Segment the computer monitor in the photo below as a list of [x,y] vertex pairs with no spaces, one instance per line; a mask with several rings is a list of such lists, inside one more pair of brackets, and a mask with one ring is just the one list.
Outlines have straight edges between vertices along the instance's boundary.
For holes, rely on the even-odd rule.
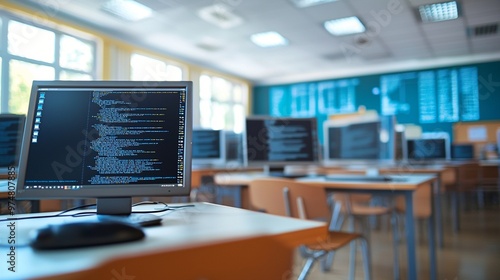
[[16,198],[33,200],[52,199],[74,199],[97,198],[97,214],[126,215],[131,213],[132,197],[159,196],[177,196],[188,195],[190,191],[192,112],[192,82],[186,81],[170,82],[106,81],[33,81],[21,155]]
[[281,118],[266,116],[254,116],[246,118],[246,127],[244,135],[244,155],[245,165],[252,166],[263,166],[266,171],[271,171],[282,172],[285,166],[289,165],[308,164],[319,163],[319,144],[317,140],[317,122],[316,118]]
[[224,165],[226,160],[225,130],[215,130],[211,129],[195,128],[192,133],[192,163],[194,167],[205,166],[211,166]]
[[404,129],[400,131],[396,131],[395,138],[396,145],[395,156],[395,160],[399,161],[403,161],[407,160],[406,155],[407,157],[406,147],[407,149],[406,140]]
[[23,134],[24,125],[25,119],[25,115],[7,114],[0,114],[0,173],[6,173],[10,168],[12,172],[17,172],[18,167],[20,150]]
[[410,161],[417,161],[440,160],[448,160],[451,158],[449,138],[446,134],[434,134],[436,133],[427,134],[423,133],[422,138],[416,139],[408,139],[406,151],[407,151],[407,159]]
[[385,128],[382,134],[382,124],[379,118],[376,119],[344,122],[332,120],[325,121],[323,125],[324,129],[324,158],[325,164],[350,163],[356,164],[371,161],[377,162],[384,160],[394,160],[395,146],[394,140],[395,134],[394,128]]
[[243,164],[243,150],[242,135],[241,133],[237,133],[233,131],[225,131],[226,151],[226,164],[230,165],[231,166],[237,166]]
[[474,146],[473,144],[452,144],[451,147],[451,158],[455,160],[458,159],[465,159],[463,160],[471,159],[475,159]]

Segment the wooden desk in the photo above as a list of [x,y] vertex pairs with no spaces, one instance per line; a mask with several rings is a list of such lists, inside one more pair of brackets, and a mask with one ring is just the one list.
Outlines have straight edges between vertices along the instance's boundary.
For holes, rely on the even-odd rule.
[[500,160],[483,160],[479,162],[480,170],[480,184],[483,186],[495,186],[500,189]]
[[216,174],[225,172],[228,173],[239,172],[254,171],[258,171],[263,169],[261,168],[251,168],[239,165],[240,164],[231,165],[216,167],[193,167],[191,174],[191,189],[198,189],[202,185],[202,181],[203,177],[207,176],[208,177],[212,177]]
[[[327,233],[327,224],[320,222],[308,221],[276,216],[235,208],[206,203],[193,203],[194,207],[185,208],[164,213],[162,226],[145,228],[146,238],[140,241],[79,249],[48,251],[35,251],[29,247],[20,247],[28,242],[28,235],[30,231],[51,223],[60,223],[86,219],[94,219],[96,217],[36,219],[16,221],[16,242],[20,246],[16,249],[16,273],[9,272],[5,258],[8,248],[0,247],[2,258],[0,264],[1,278],[16,279],[45,278],[49,279],[91,279],[87,275],[99,272],[100,279],[112,279],[111,270],[121,271],[126,269],[126,274],[138,279],[150,279],[149,277],[162,275],[166,278],[183,279],[183,275],[192,275],[195,271],[199,276],[187,279],[270,279],[262,269],[264,264],[261,259],[272,265],[273,248],[253,250],[246,245],[253,244],[271,244],[275,248],[290,248],[290,259],[282,261],[292,264],[292,248],[304,243],[313,241]],[[196,259],[207,264],[217,263],[211,270],[217,270],[219,274],[205,275],[205,271],[199,271],[192,261]],[[170,264],[167,260],[175,259],[176,255],[186,257],[185,252],[190,252],[185,263]],[[2,229],[0,239],[5,244],[8,232]],[[220,274],[228,271],[237,271],[242,268],[241,275]],[[207,257],[207,252],[215,252],[212,259],[199,259],[199,256]],[[157,260],[150,264],[143,260]],[[7,222],[3,221],[0,225],[4,228]],[[283,259],[277,259],[273,261],[280,263]],[[254,272],[249,272],[250,268],[256,268]],[[218,260],[230,261],[223,264]],[[209,267],[200,263],[201,267]]]
[[[413,280],[418,279],[416,266],[417,268],[415,237],[413,194],[417,189],[426,187],[437,186],[434,182],[436,181],[436,177],[431,175],[406,175],[397,177],[406,180],[404,181],[378,182],[354,181],[337,181],[325,180],[324,177],[314,177],[299,179],[314,187],[319,187],[329,191],[357,192],[375,194],[398,195],[404,196],[404,200],[406,207],[405,215],[406,221],[405,233],[407,242],[408,266],[408,279]],[[215,177],[215,182],[220,185],[228,185],[245,186],[252,180],[258,178],[267,177],[262,173],[235,173],[227,174],[217,174]],[[429,224],[429,246],[431,274],[431,279],[436,279],[437,275],[437,263],[435,243],[435,232],[434,228],[435,220],[435,204],[429,201],[431,210],[431,221]],[[434,195],[435,191],[431,191],[432,201]]]

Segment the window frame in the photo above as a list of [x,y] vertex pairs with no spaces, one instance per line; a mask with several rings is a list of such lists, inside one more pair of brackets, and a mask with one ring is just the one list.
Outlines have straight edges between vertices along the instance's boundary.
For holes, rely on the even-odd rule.
[[[94,79],[98,79],[98,67],[102,62],[98,52],[102,46],[101,42],[97,36],[79,31],[63,25],[53,23],[46,20],[37,20],[46,24],[39,23],[36,19],[29,20],[26,15],[4,10],[0,10],[0,61],[1,65],[0,72],[0,113],[7,113],[11,112],[9,108],[10,92],[10,61],[15,60],[27,63],[50,67],[54,69],[54,79],[60,79],[61,72],[65,71],[75,73],[89,75]],[[8,48],[8,29],[10,21],[14,21],[52,32],[54,33],[54,62],[50,63],[20,56],[9,53]],[[92,54],[94,61],[90,72],[80,70],[62,67],[60,64],[60,42],[63,35],[69,36],[77,39],[92,46]]]

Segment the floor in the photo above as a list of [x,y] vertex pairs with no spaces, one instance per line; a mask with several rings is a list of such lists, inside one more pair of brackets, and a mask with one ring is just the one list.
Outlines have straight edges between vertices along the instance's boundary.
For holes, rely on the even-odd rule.
[[[463,209],[461,217],[461,230],[457,233],[452,233],[449,211],[444,202],[445,211],[443,215],[444,225],[444,248],[437,250],[438,266],[438,280],[461,280],[465,279],[478,280],[500,280],[500,205],[497,195],[487,203],[483,210],[472,203],[468,203],[468,209]],[[372,260],[372,279],[393,279],[393,252],[391,231],[389,226],[381,229],[372,229],[370,236],[370,244]],[[349,247],[345,247],[336,253],[333,268],[328,272],[322,272],[319,264],[314,266],[308,277],[309,280],[316,279],[320,280],[327,279],[348,279],[349,253]],[[423,223],[417,223],[417,241],[418,279],[430,279],[429,268],[429,254],[423,227]],[[405,240],[401,240],[399,247],[400,251],[401,279],[407,279],[406,264]],[[358,249],[356,265],[356,279],[363,279],[361,252]],[[294,270],[294,274],[298,275],[304,262],[302,258],[297,253]]]

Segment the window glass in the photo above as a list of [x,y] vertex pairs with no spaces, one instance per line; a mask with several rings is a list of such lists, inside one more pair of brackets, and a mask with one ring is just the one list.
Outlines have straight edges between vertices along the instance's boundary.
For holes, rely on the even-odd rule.
[[33,80],[94,80],[97,72],[96,49],[98,42],[89,36],[83,39],[76,34],[70,34],[71,28],[65,28],[66,34],[53,27],[46,27],[35,21],[23,23],[16,14],[4,11],[0,17],[0,33],[0,47],[4,49],[0,50],[0,70],[5,71],[1,76],[1,89],[7,89],[0,93],[0,112],[25,114],[27,110],[30,92]]
[[53,63],[55,54],[55,36],[54,32],[43,29],[15,21],[9,21],[8,28],[8,52],[11,54],[49,63]]
[[60,79],[63,80],[93,80],[93,78],[91,75],[78,72],[62,70],[60,73]]
[[200,99],[205,100],[203,99],[209,100],[211,99],[212,89],[212,81],[210,77],[206,75],[201,75],[200,78],[200,90],[199,88]]
[[77,70],[88,72],[92,71],[94,62],[93,47],[90,43],[83,41],[71,36],[63,35],[62,34],[60,42],[60,64],[62,67]]
[[231,93],[231,84],[227,81],[224,79],[215,77],[214,79],[213,77],[213,85],[212,89],[213,93],[215,99],[221,101],[227,101],[230,99]]
[[141,81],[155,81],[153,80],[162,81],[178,81],[182,80],[182,70],[179,66],[170,65],[160,60],[137,54],[132,54],[130,63],[131,67],[131,79]]
[[200,123],[202,127],[216,129],[222,129],[232,131],[239,133],[243,131],[246,114],[246,94],[243,89],[243,85],[229,81],[223,78],[206,75],[201,75],[200,78]]
[[11,60],[9,64],[10,75],[9,80],[10,95],[8,109],[10,113],[26,114],[28,108],[30,92],[33,80],[55,80],[55,71],[53,67],[44,66],[40,65],[17,60]]

